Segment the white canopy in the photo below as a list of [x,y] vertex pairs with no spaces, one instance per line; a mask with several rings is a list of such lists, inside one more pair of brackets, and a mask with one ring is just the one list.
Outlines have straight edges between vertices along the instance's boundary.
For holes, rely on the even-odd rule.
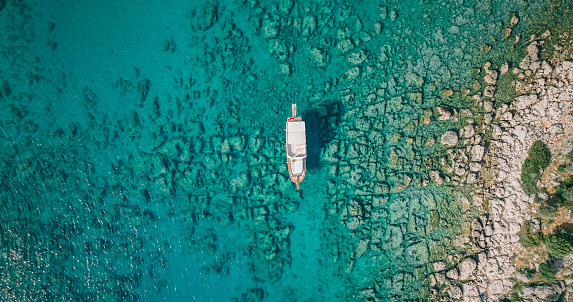
[[305,122],[303,121],[291,121],[289,122],[288,123],[288,130],[294,132],[305,132]]
[[298,122],[288,122],[287,132],[288,138],[288,144],[293,145],[299,145],[306,144],[305,122],[300,121]]

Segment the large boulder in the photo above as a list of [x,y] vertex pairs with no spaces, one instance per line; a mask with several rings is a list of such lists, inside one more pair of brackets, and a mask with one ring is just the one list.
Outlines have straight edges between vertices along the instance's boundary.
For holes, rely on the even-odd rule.
[[477,267],[477,263],[476,263],[475,259],[469,257],[462,260],[459,265],[459,279],[462,280],[468,280],[474,273]]
[[529,95],[523,95],[516,98],[515,101],[516,107],[520,110],[522,110],[532,105],[533,104],[537,103],[538,99],[537,95],[533,94]]
[[441,141],[442,145],[450,147],[457,145],[458,141],[458,136],[456,132],[452,131],[446,131],[441,137]]
[[472,161],[474,161],[478,162],[482,160],[485,152],[485,148],[483,146],[479,145],[474,145],[471,150],[471,155]]

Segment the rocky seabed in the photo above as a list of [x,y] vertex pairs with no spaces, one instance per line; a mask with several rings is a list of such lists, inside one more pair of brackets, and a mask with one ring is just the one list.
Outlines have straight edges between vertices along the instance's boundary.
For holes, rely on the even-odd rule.
[[[0,91],[10,102],[2,120],[2,188],[6,205],[2,210],[2,297],[9,300],[51,300],[55,297],[73,300],[138,300],[172,293],[174,271],[180,266],[175,256],[196,257],[184,267],[197,266],[190,284],[204,284],[208,278],[226,278],[240,273],[243,282],[233,295],[242,301],[258,301],[270,297],[299,300],[379,300],[410,301],[448,294],[448,299],[495,300],[512,290],[515,267],[511,260],[520,249],[517,234],[533,200],[520,190],[519,167],[534,139],[550,142],[570,132],[572,63],[540,61],[538,53],[542,39],[533,41],[519,67],[494,69],[486,63],[485,93],[472,96],[484,117],[468,109],[433,108],[437,100],[451,101],[455,94],[449,87],[458,85],[473,60],[471,49],[485,40],[472,32],[497,33],[492,1],[481,1],[474,7],[426,6],[428,12],[390,0],[364,14],[351,3],[335,2],[324,5],[312,5],[286,0],[274,5],[256,1],[200,4],[188,14],[189,42],[166,38],[162,45],[154,45],[162,54],[182,58],[182,67],[165,66],[164,72],[174,77],[166,81],[154,79],[134,65],[131,76],[112,75],[111,97],[126,101],[114,115],[101,108],[107,99],[94,87],[72,88],[73,72],[45,66],[30,48],[34,35],[25,29],[29,18],[8,20],[14,37],[17,46],[5,54],[13,60],[9,78]],[[310,170],[301,192],[295,193],[284,166],[283,139],[284,111],[296,99],[309,125],[314,120],[316,145],[308,150],[321,165]],[[508,71],[516,74],[519,96],[514,103],[493,109],[497,78]],[[74,91],[74,111],[81,119],[57,113],[60,100]],[[528,297],[540,297],[567,288],[562,284],[527,289]],[[0,13],[26,9],[0,1]],[[483,188],[466,194],[452,192],[462,186]],[[440,25],[433,29],[410,21],[417,19]],[[473,221],[475,207],[488,212]],[[40,37],[54,51],[58,43]],[[456,247],[457,256],[443,256]],[[315,275],[302,274],[313,268]]]

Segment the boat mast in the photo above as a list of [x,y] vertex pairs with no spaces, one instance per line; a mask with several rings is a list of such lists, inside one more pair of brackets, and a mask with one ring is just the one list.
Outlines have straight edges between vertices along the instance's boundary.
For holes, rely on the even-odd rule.
[[292,116],[295,117],[296,117],[296,104],[292,104]]

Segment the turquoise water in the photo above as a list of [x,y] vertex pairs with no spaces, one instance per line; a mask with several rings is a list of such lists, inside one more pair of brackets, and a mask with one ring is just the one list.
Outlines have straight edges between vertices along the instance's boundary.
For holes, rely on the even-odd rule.
[[[519,15],[523,24],[547,4],[543,1],[362,1],[358,4],[342,1],[137,1],[7,1],[0,1],[1,51],[0,127],[1,143],[0,274],[1,301],[391,301],[426,300],[428,292],[427,273],[458,232],[456,201],[449,197],[452,188],[423,183],[428,177],[425,157],[439,157],[440,144],[425,144],[452,125],[423,120],[431,115],[443,89],[459,88],[473,80],[468,70],[483,66],[482,45],[495,45],[511,11]],[[284,125],[293,102],[307,124],[309,156],[307,176],[299,192],[289,180],[284,157]]]

